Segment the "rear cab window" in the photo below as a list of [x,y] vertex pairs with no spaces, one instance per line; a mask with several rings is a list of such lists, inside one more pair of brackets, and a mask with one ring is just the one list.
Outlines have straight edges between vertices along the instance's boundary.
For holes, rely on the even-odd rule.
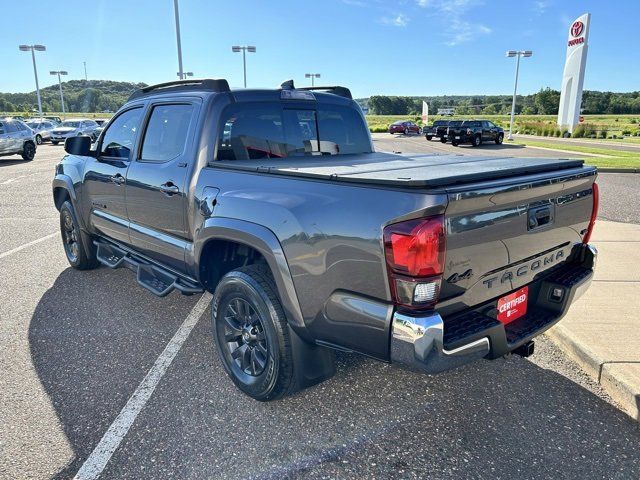
[[369,136],[363,121],[355,109],[344,106],[318,103],[308,108],[288,106],[277,102],[234,104],[226,108],[222,116],[223,127],[219,134],[217,153],[217,160],[248,160],[268,158],[284,158],[293,156],[336,155],[341,154],[368,153],[372,151]]

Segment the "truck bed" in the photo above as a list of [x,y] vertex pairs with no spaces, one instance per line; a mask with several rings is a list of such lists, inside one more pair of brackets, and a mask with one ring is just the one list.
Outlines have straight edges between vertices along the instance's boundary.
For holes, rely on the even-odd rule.
[[296,157],[246,160],[218,161],[212,163],[212,167],[288,176],[324,179],[340,182],[351,182],[390,186],[413,187],[439,187],[485,180],[507,178],[512,176],[575,168],[583,166],[583,160],[567,159],[529,158],[414,154],[397,154],[378,152],[366,154],[310,157],[304,156]]

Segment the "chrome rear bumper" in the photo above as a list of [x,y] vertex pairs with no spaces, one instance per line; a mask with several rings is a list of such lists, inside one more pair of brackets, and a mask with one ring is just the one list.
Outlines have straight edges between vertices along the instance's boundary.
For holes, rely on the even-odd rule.
[[438,373],[464,364],[483,357],[489,353],[490,347],[489,337],[485,337],[451,350],[446,350],[443,343],[444,331],[444,322],[438,313],[432,313],[425,316],[413,317],[396,312],[392,319],[391,358],[392,362],[400,363],[410,368],[428,373]]

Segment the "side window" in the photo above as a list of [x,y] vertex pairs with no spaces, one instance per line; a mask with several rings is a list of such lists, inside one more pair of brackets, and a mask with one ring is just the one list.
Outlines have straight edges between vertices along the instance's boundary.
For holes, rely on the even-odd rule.
[[133,148],[139,127],[142,108],[138,107],[127,111],[118,116],[105,131],[100,149],[100,156],[110,157],[124,159],[128,159],[132,148]]
[[143,142],[141,160],[163,162],[176,158],[183,153],[186,144],[188,131],[194,108],[192,104],[173,104],[171,105],[159,105],[154,107],[150,116]]
[[7,122],[5,125],[6,134],[7,133],[14,133],[18,131],[15,122]]

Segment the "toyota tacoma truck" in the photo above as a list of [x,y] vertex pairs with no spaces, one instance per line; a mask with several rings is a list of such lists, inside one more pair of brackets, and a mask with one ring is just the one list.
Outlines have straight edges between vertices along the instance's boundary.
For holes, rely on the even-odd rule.
[[467,120],[458,125],[450,126],[448,132],[448,136],[453,146],[457,146],[462,143],[469,143],[476,148],[486,141],[492,141],[499,145],[503,143],[504,137],[504,130],[489,121],[483,120]]
[[479,359],[495,359],[511,353],[527,356],[533,352],[532,339],[555,324],[592,282],[597,251],[589,242],[598,208],[597,170],[576,160],[375,153],[365,120],[347,87],[296,88],[290,80],[275,90],[231,89],[224,79],[178,81],[146,87],[133,93],[93,144],[86,135],[65,139],[65,155],[55,168],[52,197],[59,212],[64,250],[70,265],[79,270],[102,266],[134,270],[138,284],[160,298],[175,290],[188,295],[211,291],[212,333],[221,362],[232,381],[246,394],[261,401],[275,399],[328,378],[334,373],[334,350],[353,352],[427,373],[436,373]]

